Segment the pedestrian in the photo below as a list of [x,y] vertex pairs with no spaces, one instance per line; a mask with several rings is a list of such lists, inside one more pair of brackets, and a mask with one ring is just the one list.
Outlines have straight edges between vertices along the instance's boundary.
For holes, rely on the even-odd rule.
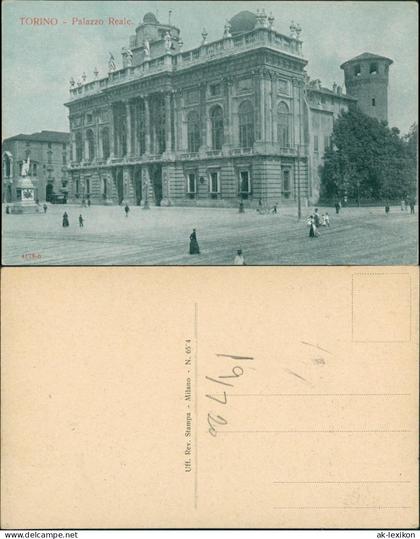
[[128,212],[129,214],[130,209],[128,205],[129,204],[126,204],[124,209],[125,213],[125,216],[128,217]]
[[330,225],[330,221],[328,212],[326,212],[324,217],[326,226],[329,227]]
[[244,213],[244,205],[242,200],[239,204],[239,213]]
[[415,214],[415,200],[413,199],[411,199],[409,204],[410,206],[410,214]]
[[320,221],[321,222],[320,216],[318,212],[319,211],[317,207],[315,210],[315,212],[313,217],[315,226],[317,229],[320,225]]
[[196,229],[194,228],[190,236],[189,254],[193,255],[196,254],[200,254],[200,252],[199,245],[197,240]]
[[272,211],[273,214],[277,214],[277,207],[278,203],[275,203],[273,208]]
[[87,204],[90,209],[91,203],[91,201],[89,197],[87,203]]
[[10,208],[7,204],[6,206],[6,210],[5,208],[6,214],[10,214]]
[[62,226],[64,227],[68,227],[69,225],[69,220],[67,212],[64,212],[62,220]]
[[385,211],[386,215],[388,215],[390,211],[390,207],[388,203],[386,203],[385,207]]
[[234,259],[234,265],[245,265],[245,261],[243,256],[242,254],[242,250],[240,249],[236,251],[238,252],[237,253]]
[[79,227],[84,227],[84,220],[82,214],[80,214],[79,217]]
[[43,206],[44,214],[48,212],[47,211],[48,207],[46,203],[44,203]]
[[316,232],[315,234],[316,229],[314,221],[314,217],[312,214],[308,220],[309,227],[309,237],[311,237],[312,238],[316,236]]
[[340,205],[338,201],[335,204],[336,215],[337,214],[339,214],[340,209]]

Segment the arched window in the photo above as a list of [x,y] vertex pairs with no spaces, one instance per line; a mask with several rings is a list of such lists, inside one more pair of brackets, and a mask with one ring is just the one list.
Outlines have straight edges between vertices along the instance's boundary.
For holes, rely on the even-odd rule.
[[3,154],[3,174],[5,178],[7,178],[11,177],[11,160],[7,152]]
[[88,158],[90,161],[94,159],[95,155],[95,144],[94,135],[93,131],[89,129],[86,134],[86,136],[88,144]]
[[106,127],[102,129],[102,150],[103,158],[106,159],[110,156],[110,144],[109,131],[108,127]]
[[76,156],[76,162],[81,162],[83,158],[83,151],[82,136],[80,131],[78,132],[77,132],[75,136]]
[[187,117],[187,131],[188,147],[188,151],[193,153],[198,152],[200,145],[200,129],[199,116],[196,111],[191,111]]
[[224,135],[223,112],[221,106],[217,106],[212,109],[210,116],[211,120],[211,130],[212,148],[215,150],[221,150],[224,142]]
[[240,147],[245,148],[251,148],[254,143],[254,112],[253,107],[250,101],[245,101],[240,104],[239,109],[239,135]]
[[280,147],[285,148],[290,146],[290,116],[288,107],[285,102],[281,102],[278,106],[277,113],[277,128],[278,140]]

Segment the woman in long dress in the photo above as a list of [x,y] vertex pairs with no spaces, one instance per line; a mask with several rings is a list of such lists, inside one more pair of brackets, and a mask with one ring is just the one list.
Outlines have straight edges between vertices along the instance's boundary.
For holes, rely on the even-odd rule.
[[64,212],[62,222],[62,226],[64,227],[68,227],[69,225],[69,221],[67,212]]
[[200,251],[197,239],[196,233],[196,229],[194,227],[193,231],[190,236],[190,241],[189,254],[193,255],[194,254],[200,254]]
[[316,229],[315,224],[313,216],[311,216],[309,220],[309,237],[313,238],[314,237],[317,235],[315,233]]

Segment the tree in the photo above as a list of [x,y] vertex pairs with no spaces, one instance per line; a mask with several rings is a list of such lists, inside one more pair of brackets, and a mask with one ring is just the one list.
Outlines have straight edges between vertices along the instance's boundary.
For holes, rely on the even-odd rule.
[[332,136],[332,145],[324,154],[324,164],[321,170],[321,197],[327,199],[348,197],[359,202],[363,199],[373,200],[401,198],[408,195],[412,188],[416,159],[417,127],[413,128],[406,137],[401,137],[398,128],[390,129],[385,122],[381,122],[364,114],[356,107],[346,112],[341,113],[335,123]]

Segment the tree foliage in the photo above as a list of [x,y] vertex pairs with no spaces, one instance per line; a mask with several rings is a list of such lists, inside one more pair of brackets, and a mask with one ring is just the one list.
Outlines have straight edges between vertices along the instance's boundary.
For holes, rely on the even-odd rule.
[[346,196],[351,200],[369,200],[414,198],[416,189],[417,145],[417,125],[413,124],[407,136],[401,137],[398,128],[389,128],[385,122],[381,122],[366,115],[356,108],[340,114],[334,125],[331,147],[325,151],[324,164],[321,170],[321,198],[328,199],[342,198]]

